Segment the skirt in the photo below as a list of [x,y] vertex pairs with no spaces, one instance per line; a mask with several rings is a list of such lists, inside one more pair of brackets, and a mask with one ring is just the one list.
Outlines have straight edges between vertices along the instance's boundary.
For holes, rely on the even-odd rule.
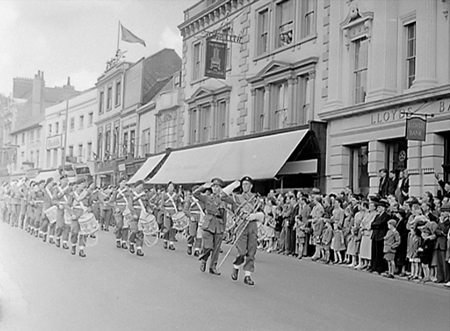
[[372,241],[369,236],[363,236],[361,241],[360,250],[360,258],[365,259],[371,260],[372,251],[371,248],[371,243]]

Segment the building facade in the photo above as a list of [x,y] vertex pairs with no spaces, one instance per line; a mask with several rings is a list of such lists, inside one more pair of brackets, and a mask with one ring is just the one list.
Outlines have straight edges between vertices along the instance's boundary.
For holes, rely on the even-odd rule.
[[[97,131],[94,125],[95,120],[94,116],[97,109],[97,90],[93,88],[84,91],[79,95],[71,99],[62,102],[56,105],[46,108],[45,115],[44,133],[46,138],[45,143],[45,153],[44,170],[66,169],[68,174],[75,178],[78,174],[89,177],[94,174],[94,155],[97,146],[96,137]],[[66,128],[66,117],[69,125]]]
[[[435,193],[438,188],[435,173],[449,181],[450,159],[450,44],[449,1],[428,0],[418,1],[343,1],[328,1],[329,25],[327,54],[329,66],[322,93],[324,104],[318,116],[328,122],[328,150],[327,185],[330,190],[339,191],[348,186],[358,193],[377,193],[379,184],[379,170],[383,168],[396,171],[408,169],[411,195],[421,195],[428,190]],[[405,135],[406,119],[413,117],[419,117],[427,121],[425,141],[406,140]]]

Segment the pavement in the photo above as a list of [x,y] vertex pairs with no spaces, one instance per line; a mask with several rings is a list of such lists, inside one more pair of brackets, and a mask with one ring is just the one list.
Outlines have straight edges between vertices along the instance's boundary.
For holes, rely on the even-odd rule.
[[[258,251],[254,278],[256,284],[252,287],[243,284],[243,272],[236,283],[230,279],[234,251],[221,268],[222,276],[215,276],[199,271],[199,262],[193,257],[186,254],[185,240],[176,243],[176,251],[163,250],[161,241],[151,248],[145,247],[145,257],[141,258],[115,246],[113,232],[100,232],[97,246],[86,249],[87,257],[83,259],[33,237],[19,229],[0,222],[0,331],[49,331],[182,330],[279,330],[283,331],[322,330],[450,330],[450,291],[444,287],[423,285],[398,279],[391,280],[380,276],[343,267],[326,265]],[[225,253],[229,246],[224,245]]]

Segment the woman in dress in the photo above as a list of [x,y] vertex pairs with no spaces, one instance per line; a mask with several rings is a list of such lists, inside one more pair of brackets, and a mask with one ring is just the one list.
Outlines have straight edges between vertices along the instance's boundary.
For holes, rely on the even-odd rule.
[[360,233],[361,231],[361,243],[359,253],[360,260],[358,265],[355,269],[366,269],[370,266],[371,254],[371,224],[377,215],[375,203],[373,202],[367,203],[369,202],[362,202],[362,208],[365,213],[365,215],[361,222]]

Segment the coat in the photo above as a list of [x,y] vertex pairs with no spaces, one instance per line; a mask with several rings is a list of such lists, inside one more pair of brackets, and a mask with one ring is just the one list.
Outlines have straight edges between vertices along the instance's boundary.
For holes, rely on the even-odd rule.
[[435,245],[435,249],[438,250],[446,251],[448,243],[447,238],[448,232],[449,234],[450,224],[450,219],[448,218],[443,222],[439,222],[435,231],[436,239]]
[[400,235],[397,230],[393,229],[395,230],[389,230],[384,238],[384,243],[383,252],[386,253],[394,253],[396,252],[396,248],[400,245],[401,240]]
[[384,236],[385,236],[388,229],[387,226],[387,222],[392,218],[385,212],[381,213],[383,214],[378,214],[373,221],[371,225],[372,232],[371,239],[375,241],[379,241],[384,240]]
[[386,178],[380,178],[379,188],[378,195],[383,198],[386,198],[388,194],[389,188],[389,182],[390,180],[388,176],[384,177]]

